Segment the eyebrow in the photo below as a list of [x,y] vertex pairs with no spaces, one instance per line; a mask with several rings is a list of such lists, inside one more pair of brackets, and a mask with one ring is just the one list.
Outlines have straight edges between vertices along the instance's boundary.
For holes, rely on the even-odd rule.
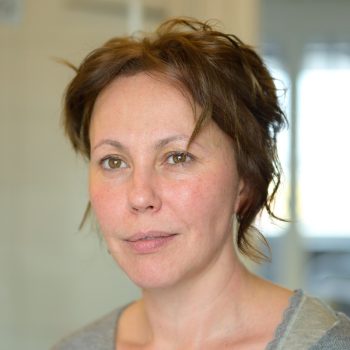
[[[182,135],[173,135],[160,140],[156,143],[154,148],[156,149],[160,149],[164,147],[170,143],[176,141],[186,141],[188,142],[190,138],[188,136]],[[122,150],[127,150],[127,147],[125,146],[120,142],[114,139],[102,139],[97,145],[93,147],[93,151],[94,150],[103,145],[109,145],[115,148],[124,151]]]
[[93,151],[94,150],[104,145],[109,145],[114,147],[115,148],[123,150],[127,148],[123,145],[123,144],[116,140],[110,139],[103,139],[103,140],[99,142],[96,146],[93,147]]
[[175,141],[189,141],[190,138],[184,135],[174,135],[160,140],[156,143],[155,148],[158,149],[165,147],[168,144]]

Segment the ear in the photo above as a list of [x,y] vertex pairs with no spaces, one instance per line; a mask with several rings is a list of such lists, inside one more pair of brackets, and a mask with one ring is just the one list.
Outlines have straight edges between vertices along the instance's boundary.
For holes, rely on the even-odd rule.
[[242,178],[239,180],[237,192],[237,197],[235,202],[234,213],[238,213],[242,207],[247,197],[247,186],[244,180]]

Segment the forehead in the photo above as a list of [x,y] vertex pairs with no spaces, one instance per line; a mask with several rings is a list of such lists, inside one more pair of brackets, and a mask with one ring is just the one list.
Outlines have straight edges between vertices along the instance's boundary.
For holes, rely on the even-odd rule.
[[187,130],[191,134],[196,122],[195,111],[199,112],[200,108],[194,108],[190,99],[182,89],[162,77],[158,75],[143,73],[139,73],[135,75],[119,77],[110,83],[97,97],[92,113],[90,132],[99,129],[101,131],[107,131],[114,127],[121,129],[128,129],[129,133],[136,132],[143,128],[149,132],[153,129],[158,130],[163,127],[167,128]]
[[134,75],[118,77],[103,89],[99,94],[94,105],[93,111],[92,115],[109,105],[116,107],[122,107],[126,100],[135,102],[131,107],[145,110],[151,107],[155,107],[158,109],[169,107],[177,107],[187,110],[191,107],[191,112],[195,115],[195,110],[199,109],[193,101],[189,93],[180,83],[172,81],[166,77],[157,73],[140,72]]
[[[89,136],[91,149],[94,149],[105,140],[113,140],[129,149],[139,150],[154,149],[154,145],[162,144],[161,140],[181,140],[186,143],[190,141],[198,115],[194,114],[193,106],[190,102],[188,97],[184,95],[183,91],[164,79],[143,73],[116,79],[101,92],[97,99],[93,110]],[[228,153],[232,156],[233,149],[230,137],[223,132],[214,121],[210,120],[201,127],[200,131],[193,140],[194,144],[199,145],[208,152]],[[201,108],[197,106],[197,113],[201,112]]]

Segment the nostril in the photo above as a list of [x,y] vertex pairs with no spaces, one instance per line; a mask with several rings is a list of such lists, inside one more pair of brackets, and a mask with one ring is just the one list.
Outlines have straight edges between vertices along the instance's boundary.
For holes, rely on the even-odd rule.
[[153,211],[156,207],[154,205],[144,206],[139,206],[135,205],[132,207],[134,211],[139,212],[143,212],[149,210]]

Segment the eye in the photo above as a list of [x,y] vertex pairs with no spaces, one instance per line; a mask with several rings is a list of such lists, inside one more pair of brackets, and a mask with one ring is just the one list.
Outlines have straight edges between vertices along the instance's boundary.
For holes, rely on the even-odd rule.
[[193,158],[189,153],[185,152],[174,152],[167,156],[167,162],[172,165],[181,164],[187,163],[188,162],[192,160]]
[[117,157],[107,156],[109,157],[106,157],[101,160],[101,167],[107,170],[113,170],[117,169],[126,168],[127,166],[127,164],[121,159]]

